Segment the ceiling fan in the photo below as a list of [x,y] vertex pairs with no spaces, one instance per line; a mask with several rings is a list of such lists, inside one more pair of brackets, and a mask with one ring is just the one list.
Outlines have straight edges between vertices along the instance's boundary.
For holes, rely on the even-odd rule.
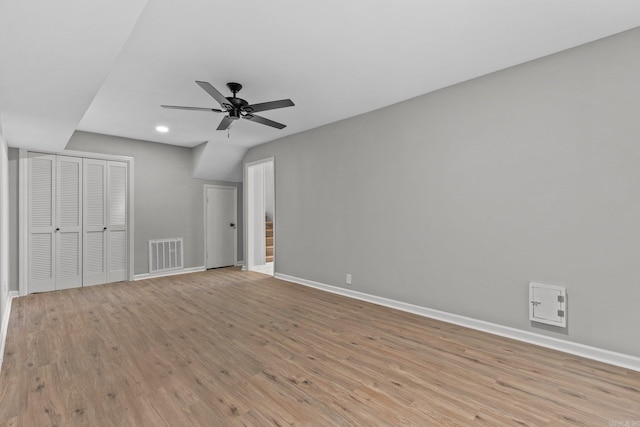
[[288,107],[296,105],[290,99],[286,99],[254,104],[250,104],[245,100],[235,96],[242,89],[242,85],[238,83],[232,82],[227,83],[227,86],[234,96],[226,97],[208,82],[196,81],[196,83],[219,103],[222,109],[194,107],[165,105],[161,105],[162,108],[202,111],[211,111],[219,113],[227,113],[218,126],[216,130],[225,130],[229,128],[232,123],[240,118],[279,129],[283,129],[286,125],[271,120],[252,113]]

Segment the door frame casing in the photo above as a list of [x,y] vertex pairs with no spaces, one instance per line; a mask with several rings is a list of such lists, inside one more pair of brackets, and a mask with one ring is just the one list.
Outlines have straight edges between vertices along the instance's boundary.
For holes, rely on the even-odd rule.
[[208,239],[209,237],[207,209],[208,204],[207,199],[207,193],[209,189],[233,190],[233,200],[234,222],[236,225],[234,232],[234,246],[233,250],[234,258],[234,266],[238,264],[238,256],[237,252],[238,244],[237,238],[238,232],[238,213],[237,204],[238,200],[237,193],[237,187],[217,184],[205,184],[203,191],[203,211],[204,233],[203,252],[204,266],[205,270],[208,269]]
[[250,221],[250,215],[252,214],[249,209],[252,204],[249,200],[252,195],[252,184],[249,179],[249,168],[260,164],[273,163],[273,221],[274,225],[273,230],[274,254],[273,269],[274,276],[276,271],[277,258],[277,240],[276,229],[277,213],[276,215],[277,207],[276,196],[277,192],[276,177],[276,163],[274,156],[244,163],[243,178],[243,208],[244,228],[244,236],[243,254],[245,262],[242,270],[249,270],[255,266],[250,265],[250,259],[254,258],[249,256],[252,248],[252,232],[253,228]]
[[28,256],[28,228],[27,191],[29,183],[28,178],[28,153],[32,152],[53,155],[117,161],[126,162],[128,166],[127,179],[128,183],[127,190],[127,218],[128,236],[127,240],[128,262],[128,271],[127,276],[129,281],[134,280],[134,175],[134,157],[70,150],[61,152],[44,150],[33,150],[21,148],[19,152],[18,165],[18,228],[19,232],[18,243],[19,264],[18,269],[18,278],[19,296],[28,296],[28,273],[29,269]]

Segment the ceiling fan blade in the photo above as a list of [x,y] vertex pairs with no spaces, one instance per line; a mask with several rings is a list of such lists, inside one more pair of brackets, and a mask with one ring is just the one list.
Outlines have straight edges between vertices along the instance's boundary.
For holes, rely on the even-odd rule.
[[281,100],[260,103],[246,106],[242,109],[248,112],[257,112],[276,109],[288,107],[296,105],[289,99],[285,99]]
[[171,109],[189,110],[200,111],[204,111],[223,112],[227,112],[222,110],[218,109],[199,107],[178,106],[168,105],[161,105],[162,108]]
[[242,116],[242,117],[253,122],[273,127],[278,129],[282,129],[286,127],[286,125],[279,123],[263,117],[251,114],[246,114],[248,115]]
[[217,130],[227,130],[233,121],[229,116],[225,116],[222,120],[217,128]]
[[211,96],[222,106],[229,105],[229,101],[214,87],[210,83],[201,81],[196,81],[197,84]]

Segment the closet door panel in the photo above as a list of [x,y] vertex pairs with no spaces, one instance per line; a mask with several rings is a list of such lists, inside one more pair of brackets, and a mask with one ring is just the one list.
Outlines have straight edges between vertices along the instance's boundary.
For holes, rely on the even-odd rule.
[[107,247],[106,233],[107,229],[107,200],[106,161],[91,159],[83,159],[83,194],[84,198],[83,219],[84,225],[83,264],[83,285],[86,286],[107,283],[107,267],[106,263]]
[[108,162],[109,180],[108,194],[109,212],[109,226],[126,229],[127,209],[126,203],[127,193],[127,164],[122,162],[112,162]]
[[127,280],[128,276],[128,269],[127,236],[128,232],[127,221],[127,183],[128,166],[126,162],[109,161],[107,165],[107,195],[108,212],[107,219],[108,252],[107,255],[108,281],[113,282]]
[[28,228],[28,293],[51,291],[55,289],[55,262],[54,258],[55,252],[55,198],[56,156],[36,153],[28,153],[28,210],[28,216],[27,220]]
[[82,286],[82,162],[82,158],[57,156],[57,165],[56,189],[57,199],[56,208],[56,289],[64,289]]
[[127,258],[127,231],[110,231],[109,236],[109,282],[123,281],[128,279]]
[[44,292],[55,290],[54,269],[53,257],[54,251],[53,233],[37,233],[31,232],[29,240],[29,282],[28,287],[29,293]]

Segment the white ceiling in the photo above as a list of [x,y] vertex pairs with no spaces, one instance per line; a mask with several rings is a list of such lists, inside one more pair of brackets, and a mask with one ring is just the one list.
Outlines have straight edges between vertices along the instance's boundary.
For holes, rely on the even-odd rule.
[[[425,93],[639,26],[640,4],[637,0],[328,0],[309,2],[294,0],[245,0],[240,2],[208,0],[71,0],[0,1],[0,123],[10,146],[62,151],[74,129],[191,147],[207,142],[199,151],[193,174],[199,178],[241,180],[239,162],[248,147],[386,106]],[[194,83],[198,80],[208,81],[227,96],[226,82],[236,81],[245,85],[239,96],[255,103],[291,97],[297,106],[259,114],[288,125],[283,131],[245,121],[235,122],[229,133],[216,130],[222,114],[161,109],[160,104],[218,108],[217,103]],[[168,134],[158,134],[154,128],[161,123],[172,129]]]
[[59,151],[63,149],[99,90],[134,27],[147,0],[32,0],[22,1],[0,0],[0,126],[9,146]]

